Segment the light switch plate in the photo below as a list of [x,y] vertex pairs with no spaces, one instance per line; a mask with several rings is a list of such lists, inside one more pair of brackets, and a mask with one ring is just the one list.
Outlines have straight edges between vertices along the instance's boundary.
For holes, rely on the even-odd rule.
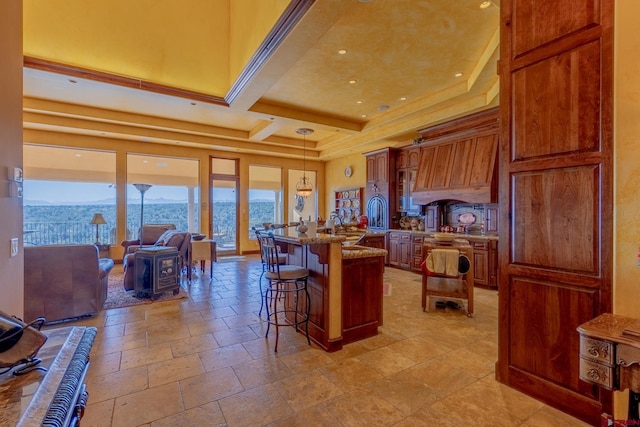
[[19,247],[19,239],[17,238],[11,238],[10,241],[10,257],[14,257],[18,255]]

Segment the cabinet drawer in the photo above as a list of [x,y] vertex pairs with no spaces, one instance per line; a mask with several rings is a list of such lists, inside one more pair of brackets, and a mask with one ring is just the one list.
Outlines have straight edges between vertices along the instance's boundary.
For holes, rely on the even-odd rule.
[[400,240],[405,241],[410,241],[411,239],[411,235],[407,233],[404,233],[400,235]]
[[613,344],[609,342],[582,336],[580,338],[580,356],[593,361],[597,363],[601,363],[610,366],[614,365]]
[[390,232],[389,235],[389,239],[392,240],[399,240],[401,233],[395,232]]
[[612,390],[614,386],[613,381],[613,367],[600,364],[580,357],[580,379],[590,383],[599,385],[607,389]]
[[618,344],[616,352],[617,352],[616,361],[617,364],[628,365],[631,363],[640,363],[640,348],[631,347],[631,346],[623,344]]
[[489,243],[486,241],[479,242],[477,241],[470,241],[470,245],[475,249],[481,249],[488,250],[489,248]]

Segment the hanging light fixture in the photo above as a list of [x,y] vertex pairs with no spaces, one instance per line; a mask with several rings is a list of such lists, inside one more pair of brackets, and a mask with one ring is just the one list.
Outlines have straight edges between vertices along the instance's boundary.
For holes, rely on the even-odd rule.
[[296,196],[307,197],[311,196],[313,191],[313,187],[308,177],[306,177],[306,136],[312,134],[315,130],[308,128],[299,128],[295,130],[299,134],[303,135],[303,176],[299,181],[296,186]]

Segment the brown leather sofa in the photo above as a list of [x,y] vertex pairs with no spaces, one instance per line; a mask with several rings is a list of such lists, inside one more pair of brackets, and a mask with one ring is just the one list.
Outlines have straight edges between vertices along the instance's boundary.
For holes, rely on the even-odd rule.
[[47,323],[92,315],[101,310],[107,295],[108,276],[114,264],[114,260],[107,258],[99,259],[97,246],[89,244],[84,245],[64,245],[30,246],[24,248],[24,315],[27,322],[41,316],[45,317]]
[[142,247],[151,247],[155,246],[174,247],[178,249],[179,257],[178,261],[180,271],[185,266],[189,258],[189,251],[191,236],[190,232],[171,230],[167,230],[159,236],[153,245],[142,245],[131,244],[126,246],[126,251],[123,259],[124,279],[124,286],[125,290],[133,290],[135,287],[135,252]]

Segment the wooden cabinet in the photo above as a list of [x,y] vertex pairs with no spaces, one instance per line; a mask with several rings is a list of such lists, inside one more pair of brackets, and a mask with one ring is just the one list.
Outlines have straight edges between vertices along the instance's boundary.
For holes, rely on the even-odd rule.
[[386,148],[372,152],[365,153],[367,168],[367,185],[364,190],[364,197],[365,199],[362,213],[369,217],[369,227],[375,229],[391,229],[391,212],[395,210],[397,205],[396,196],[397,175],[396,172],[396,155],[398,150],[390,148]]
[[398,170],[397,175],[397,200],[398,202],[397,211],[409,214],[418,214],[420,211],[420,205],[415,204],[412,192],[413,187],[414,187],[417,174],[417,168],[403,168]]
[[388,261],[389,265],[403,269],[420,272],[420,264],[422,260],[423,250],[424,235],[420,234],[413,234],[407,231],[403,232],[397,232],[393,231],[389,233],[389,243],[388,247],[389,257]]
[[473,250],[473,259],[474,285],[481,287],[495,289],[498,287],[497,278],[497,240],[476,239],[468,238]]
[[384,234],[366,234],[363,238],[359,243],[359,245],[369,247],[382,249],[386,249],[386,240]]
[[383,285],[384,257],[374,257],[351,259],[344,259],[342,263],[342,317],[342,343],[346,344],[378,334],[378,327],[383,325]]
[[497,204],[490,204],[485,206],[485,233],[493,233],[498,234],[498,217],[499,219],[498,210],[499,208]]

